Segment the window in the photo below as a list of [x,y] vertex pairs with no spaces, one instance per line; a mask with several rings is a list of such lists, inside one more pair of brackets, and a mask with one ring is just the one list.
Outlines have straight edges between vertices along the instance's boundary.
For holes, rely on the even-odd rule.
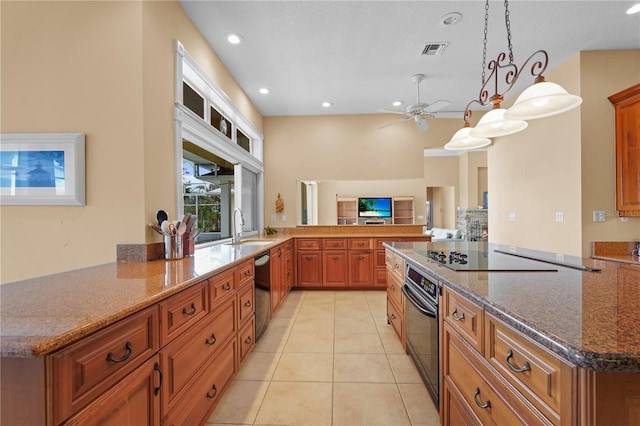
[[[198,215],[198,227],[202,232],[196,241],[196,245],[230,238],[232,233],[232,216],[234,208],[241,208],[244,219],[242,236],[258,234],[262,228],[264,211],[263,202],[263,189],[262,136],[237,108],[217,85],[213,82],[184,49],[180,43],[176,41],[176,103],[175,108],[177,152],[182,152],[178,176],[178,212]],[[236,190],[241,191],[236,198]]]

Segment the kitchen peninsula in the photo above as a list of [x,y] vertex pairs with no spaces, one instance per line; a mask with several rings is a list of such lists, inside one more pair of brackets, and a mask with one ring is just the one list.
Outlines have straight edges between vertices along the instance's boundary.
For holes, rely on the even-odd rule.
[[[585,259],[479,242],[475,243],[385,243],[389,255],[395,255],[432,277],[443,287],[440,302],[440,407],[443,424],[495,423],[500,424],[637,424],[640,420],[640,323],[636,320],[640,306],[640,266],[596,259]],[[468,254],[469,263],[458,267],[446,257],[451,252]],[[485,259],[483,264],[473,264],[473,256]],[[545,262],[523,259],[512,254],[540,259]]]

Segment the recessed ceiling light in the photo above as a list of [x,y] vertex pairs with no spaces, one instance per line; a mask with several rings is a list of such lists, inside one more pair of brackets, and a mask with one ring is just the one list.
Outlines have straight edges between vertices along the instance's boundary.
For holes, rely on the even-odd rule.
[[327,108],[331,107],[333,103],[326,101],[322,103],[322,107]]
[[264,87],[259,89],[259,93],[267,95],[265,94],[268,94],[270,92],[268,88],[267,88]]
[[225,36],[226,39],[230,44],[237,45],[241,44],[243,42],[243,38],[239,35],[234,33],[230,33]]
[[456,12],[452,12],[444,15],[439,19],[439,24],[446,27],[455,25],[461,21],[463,17],[461,13]]
[[626,12],[626,14],[631,15],[640,12],[640,3],[637,3],[629,8]]
[[396,107],[403,105],[404,102],[400,100],[397,100],[392,103],[393,106]]

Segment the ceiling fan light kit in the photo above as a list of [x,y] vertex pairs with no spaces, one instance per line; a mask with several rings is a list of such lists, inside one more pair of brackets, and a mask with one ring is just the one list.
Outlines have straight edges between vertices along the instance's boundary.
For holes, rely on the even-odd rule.
[[[510,135],[523,130],[528,126],[526,120],[548,117],[568,111],[579,106],[583,100],[578,96],[570,94],[559,85],[545,81],[543,74],[548,64],[548,55],[546,51],[539,50],[530,55],[519,68],[513,62],[508,0],[504,1],[508,48],[508,63],[506,53],[502,52],[493,60],[486,64],[486,52],[488,28],[488,20],[489,0],[485,1],[485,16],[483,45],[482,82],[478,98],[469,102],[464,112],[464,127],[455,133],[450,142],[446,145],[444,149],[466,149],[464,148],[447,148],[447,146],[464,146],[459,140],[462,134],[466,137],[487,138]],[[501,109],[500,105],[506,93],[513,88],[524,69],[529,69],[535,83],[524,91],[518,98],[512,107],[507,110]],[[470,108],[475,102],[481,106],[493,105],[493,109],[484,115],[475,128],[469,127],[469,122],[472,112]],[[502,69],[505,74],[504,79],[507,88],[500,93],[498,72]],[[493,95],[489,94],[489,85],[492,81],[494,85]],[[485,78],[487,69],[490,74]],[[530,67],[526,66],[531,62]]]

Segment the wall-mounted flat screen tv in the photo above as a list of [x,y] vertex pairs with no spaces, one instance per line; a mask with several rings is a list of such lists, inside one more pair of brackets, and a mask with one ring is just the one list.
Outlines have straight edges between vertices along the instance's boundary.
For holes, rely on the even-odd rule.
[[359,197],[358,202],[358,216],[361,218],[392,218],[392,201],[391,197]]

